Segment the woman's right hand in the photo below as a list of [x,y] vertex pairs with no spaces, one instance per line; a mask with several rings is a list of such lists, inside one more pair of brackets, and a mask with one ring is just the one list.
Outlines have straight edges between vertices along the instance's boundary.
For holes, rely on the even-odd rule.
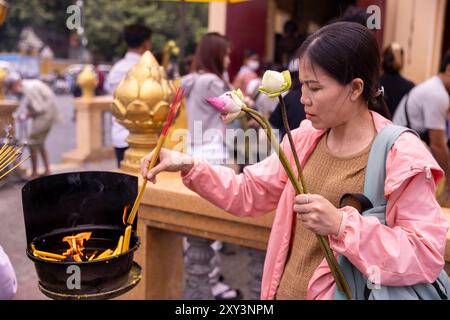
[[148,171],[148,167],[151,161],[151,159],[155,150],[151,152],[141,160],[141,171],[142,177],[156,183],[156,175],[163,171],[176,172],[181,171],[183,174],[188,173],[194,164],[194,159],[190,156],[183,153],[162,148],[160,152],[159,158],[154,168]]

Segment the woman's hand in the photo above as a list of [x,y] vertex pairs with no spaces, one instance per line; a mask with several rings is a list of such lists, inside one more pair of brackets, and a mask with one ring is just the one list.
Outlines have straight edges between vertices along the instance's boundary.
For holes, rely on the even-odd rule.
[[294,212],[298,213],[304,227],[313,232],[322,236],[333,235],[338,235],[343,216],[343,214],[332,204],[328,200],[321,196],[316,194],[300,194],[295,197],[294,207],[293,208]]
[[146,178],[156,184],[156,175],[160,172],[164,171],[175,172],[180,171],[183,173],[187,173],[192,168],[194,164],[194,160],[191,156],[178,152],[162,148],[160,152],[159,158],[154,168],[148,171],[148,167],[151,161],[151,159],[155,150],[151,152],[141,160],[141,173],[143,178]]

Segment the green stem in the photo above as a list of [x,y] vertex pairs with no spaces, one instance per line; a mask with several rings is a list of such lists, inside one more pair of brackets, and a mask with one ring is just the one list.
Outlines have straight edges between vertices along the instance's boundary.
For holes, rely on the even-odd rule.
[[283,150],[281,149],[276,137],[274,135],[272,129],[270,125],[264,117],[256,111],[252,109],[248,108],[243,108],[243,110],[251,115],[258,123],[262,128],[266,130],[266,134],[271,144],[275,151],[278,155],[283,166],[287,173],[289,178],[295,189],[301,191],[298,193],[301,193],[302,188],[298,181],[295,177],[295,175],[291,167]]
[[302,187],[304,193],[308,193],[303,173],[298,157],[293,140],[292,136],[287,117],[287,113],[285,103],[283,97],[279,94],[279,98],[281,109],[282,118],[284,127],[289,140],[290,146],[298,172],[298,175],[300,179]]
[[[244,107],[241,109],[251,115],[266,132],[268,139],[278,156],[287,174],[289,179],[294,187],[296,194],[302,194],[302,187],[297,179],[283,150],[281,149],[277,139],[274,135],[270,124],[265,117],[264,117],[258,112],[250,108]],[[320,246],[325,256],[327,262],[330,268],[330,270],[335,280],[338,289],[346,295],[350,301],[352,298],[352,293],[339,265],[325,237],[317,234],[316,235]]]

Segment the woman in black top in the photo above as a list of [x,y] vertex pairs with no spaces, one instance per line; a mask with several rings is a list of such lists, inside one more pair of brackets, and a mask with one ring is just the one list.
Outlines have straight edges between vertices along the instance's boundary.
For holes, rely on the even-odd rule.
[[384,90],[384,96],[391,115],[393,116],[397,107],[404,95],[408,93],[415,85],[414,83],[401,76],[400,71],[403,66],[403,50],[398,43],[393,43],[388,46],[384,52],[382,66],[383,70],[383,74],[380,79],[380,83]]

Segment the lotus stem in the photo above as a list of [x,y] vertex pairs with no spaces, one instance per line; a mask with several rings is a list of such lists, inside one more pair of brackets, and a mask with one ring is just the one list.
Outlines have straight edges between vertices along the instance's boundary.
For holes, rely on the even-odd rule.
[[281,112],[282,116],[283,124],[285,128],[286,132],[294,159],[297,169],[298,175],[300,179],[303,191],[305,194],[308,193],[303,173],[298,157],[298,155],[295,149],[295,147],[291,133],[291,132],[287,117],[287,111],[283,97],[279,94],[279,99],[281,108]]

